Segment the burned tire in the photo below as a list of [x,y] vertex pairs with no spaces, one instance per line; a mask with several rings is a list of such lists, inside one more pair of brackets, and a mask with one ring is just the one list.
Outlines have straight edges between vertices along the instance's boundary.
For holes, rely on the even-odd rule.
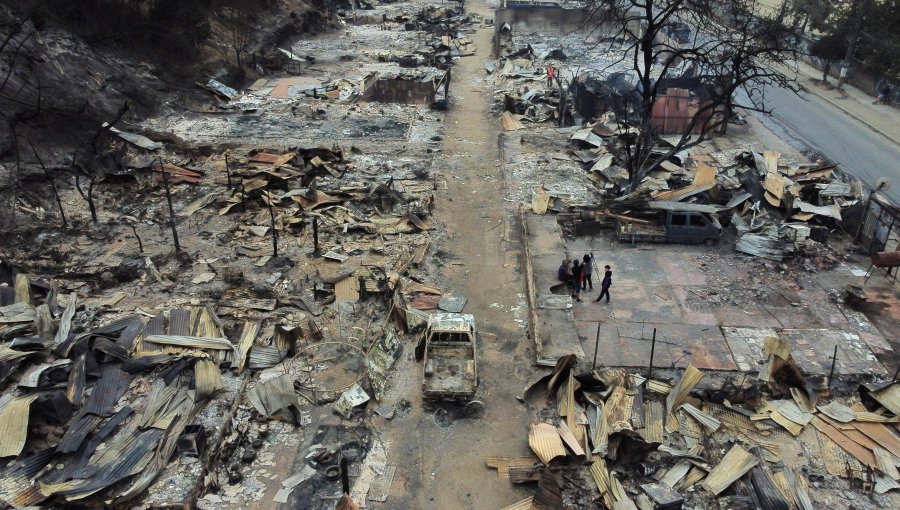
[[468,418],[479,419],[483,417],[486,409],[484,403],[480,401],[474,400],[465,405],[464,410],[464,415]]

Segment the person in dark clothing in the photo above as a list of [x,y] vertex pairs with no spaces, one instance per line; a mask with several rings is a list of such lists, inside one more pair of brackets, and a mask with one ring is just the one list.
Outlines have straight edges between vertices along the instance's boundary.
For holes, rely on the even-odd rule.
[[873,104],[887,104],[887,99],[891,92],[891,87],[886,84],[880,89],[879,93],[880,92],[876,100]]
[[604,277],[601,283],[601,292],[597,299],[593,302],[599,302],[605,294],[607,305],[610,299],[609,289],[611,285],[612,279],[612,273],[611,268],[608,264],[604,267],[605,271]]
[[588,286],[590,286],[590,290],[593,290],[592,278],[593,266],[593,253],[583,255],[583,262],[582,267],[583,279],[582,290],[588,290]]
[[568,259],[564,259],[558,269],[558,277],[559,281],[569,284],[571,280],[571,273]]
[[572,270],[572,279],[571,283],[572,293],[572,297],[578,302],[583,302],[580,298],[581,287],[582,267],[577,259],[573,261]]

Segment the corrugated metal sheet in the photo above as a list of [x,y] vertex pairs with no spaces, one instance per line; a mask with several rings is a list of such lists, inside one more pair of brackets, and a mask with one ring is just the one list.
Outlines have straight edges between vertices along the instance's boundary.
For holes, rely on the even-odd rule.
[[791,491],[795,505],[801,510],[813,510],[813,506],[809,494],[806,479],[802,476],[797,475],[793,468],[787,466],[783,471],[787,484]]
[[692,487],[697,483],[704,479],[707,475],[706,471],[698,467],[693,467],[689,472],[677,485],[674,489],[679,492],[682,492]]
[[72,360],[66,359],[62,359],[51,362],[38,365],[32,367],[21,376],[18,383],[18,387],[36,388],[38,387],[41,376],[46,370],[70,364]]
[[55,336],[54,341],[56,344],[60,344],[66,340],[70,332],[72,319],[74,316],[75,310],[77,306],[77,294],[73,292],[69,296],[69,302],[59,322],[59,328]]
[[87,415],[82,411],[71,423],[66,431],[57,448],[60,453],[70,453],[75,451],[79,448],[89,432],[93,430],[100,422],[102,418],[92,415]]
[[24,352],[15,350],[10,348],[5,345],[0,345],[0,362],[4,362],[13,360],[31,354],[33,354],[29,352]]
[[28,396],[16,398],[8,402],[0,411],[0,457],[18,456],[24,447],[27,436],[30,407],[33,401],[37,399],[39,395],[28,395]]
[[693,389],[705,375],[690,363],[686,368],[678,382],[666,398],[667,428],[678,425],[674,419],[673,412],[682,404]]
[[857,473],[861,473],[862,468],[859,462],[851,456],[824,433],[817,430],[817,435],[823,462],[828,473],[833,476],[847,477],[847,467],[849,466],[851,471]]
[[31,305],[32,301],[29,281],[27,275],[20,273],[16,275],[14,286],[15,286],[15,302],[25,303]]
[[811,422],[816,429],[823,433],[835,442],[848,453],[863,464],[871,467],[876,468],[877,464],[874,456],[870,450],[860,445],[848,437],[842,432],[816,415]]
[[168,335],[177,336],[189,336],[191,332],[191,314],[190,310],[174,309],[170,311],[169,322]]
[[888,387],[876,392],[870,392],[870,395],[882,405],[896,416],[900,416],[900,383],[894,383]]
[[197,316],[194,328],[191,334],[194,336],[210,338],[215,338],[224,337],[221,326],[221,322],[212,309],[208,305],[200,310]]
[[505,507],[500,510],[531,510],[532,506],[533,498],[529,497],[511,505]]
[[137,338],[144,326],[144,321],[140,318],[136,318],[131,321],[121,333],[117,339],[117,343],[129,351],[133,349],[136,338]]
[[510,468],[533,469],[536,464],[540,467],[540,460],[533,456],[526,457],[511,458],[501,457],[489,457],[485,458],[486,466],[497,469],[499,479],[510,479]]
[[247,359],[247,367],[251,370],[258,370],[272,367],[278,364],[284,358],[284,354],[275,347],[269,346],[253,345],[250,350]]
[[630,419],[632,414],[633,401],[634,397],[631,395],[627,395],[625,388],[621,386],[616,386],[606,401],[605,406],[605,412],[610,429],[610,435],[625,430],[633,430]]
[[606,508],[611,508],[613,503],[611,494],[610,493],[610,482],[609,473],[603,458],[597,458],[591,466],[590,471],[591,475],[598,487],[601,497],[604,502]]
[[585,455],[584,448],[580,445],[578,440],[573,432],[567,424],[563,422],[557,429],[559,435],[572,451],[576,455],[581,456]]
[[738,445],[734,445],[726,454],[721,461],[708,475],[702,486],[716,496],[759,463],[759,459]]
[[202,349],[233,350],[234,346],[230,341],[225,338],[211,338],[187,336],[163,335],[149,335],[144,339],[145,343],[152,343]]
[[[774,481],[770,472],[764,462],[761,462],[752,468],[750,480],[762,510],[788,510],[789,506],[788,501]],[[757,447],[752,452],[758,456],[761,455]]]
[[161,335],[165,334],[165,320],[162,315],[158,315],[151,318],[145,326],[138,338],[140,339],[139,346],[135,346],[135,352],[152,351],[161,351],[162,347],[156,344],[147,342],[145,340],[148,336],[155,335]]
[[157,429],[149,429],[138,433],[137,438],[130,442],[129,447],[123,450],[121,455],[112,458],[109,463],[100,464],[96,473],[89,479],[74,487],[64,489],[56,492],[70,501],[77,500],[95,493],[106,488],[119,481],[133,474],[149,461],[152,456],[157,445],[164,435],[164,431]]
[[243,327],[238,344],[236,353],[237,357],[238,373],[242,372],[245,366],[248,353],[261,328],[261,322],[257,321],[245,321]]
[[549,464],[554,458],[566,455],[565,449],[562,442],[556,427],[548,423],[532,423],[529,435],[529,446],[544,464]]
[[684,403],[680,408],[688,413],[698,422],[705,427],[711,432],[718,430],[721,425],[720,421],[705,413],[704,413],[689,403]]
[[222,377],[217,365],[208,359],[198,359],[194,367],[195,378],[196,398],[199,402],[212,395],[217,391],[224,389],[224,385]]
[[132,376],[116,367],[109,365],[104,365],[101,371],[101,377],[93,387],[91,395],[87,400],[82,413],[88,413],[103,417],[109,416],[118,400],[121,398],[131,382]]
[[609,428],[605,411],[605,405],[600,401],[597,406],[594,406],[588,409],[588,419],[591,432],[591,441],[593,445],[592,453],[602,456],[606,456],[608,449],[608,444]]
[[131,373],[135,373],[146,372],[159,365],[166,364],[177,360],[180,356],[175,354],[159,352],[143,352],[134,356],[124,363],[121,368],[125,371]]
[[[877,423],[859,422],[852,422],[851,425],[861,432],[900,459],[900,438],[886,426]],[[861,404],[857,403],[852,406],[853,411],[858,411],[865,409]]]
[[690,462],[686,460],[678,460],[674,466],[667,471],[660,480],[660,481],[668,486],[668,487],[673,488],[682,480],[691,468],[692,466]]
[[651,400],[647,400],[644,404],[644,427],[637,431],[646,442],[651,443],[662,443],[664,439],[664,406],[661,401]]
[[66,396],[73,405],[80,406],[84,400],[84,389],[87,382],[85,372],[85,354],[83,354],[77,359],[69,372],[69,381],[66,387]]

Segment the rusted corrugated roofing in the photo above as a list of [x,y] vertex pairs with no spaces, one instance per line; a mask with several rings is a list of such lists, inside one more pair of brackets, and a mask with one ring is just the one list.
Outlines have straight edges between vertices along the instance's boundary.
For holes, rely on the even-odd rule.
[[[900,438],[887,427],[878,423],[858,422],[851,422],[852,426],[885,449],[892,453],[896,457],[900,458]],[[856,403],[851,408],[855,411],[859,412],[865,409],[862,404]]]
[[556,427],[548,423],[532,423],[529,435],[529,445],[543,463],[548,465],[555,457],[565,456],[565,450]]
[[637,431],[644,439],[648,443],[662,443],[664,439],[664,406],[661,401],[651,400],[647,400],[644,404],[644,427]]

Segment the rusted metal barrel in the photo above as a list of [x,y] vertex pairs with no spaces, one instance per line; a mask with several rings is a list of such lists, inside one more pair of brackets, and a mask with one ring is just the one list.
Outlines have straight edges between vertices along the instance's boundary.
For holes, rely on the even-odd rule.
[[882,268],[887,267],[896,267],[900,266],[900,251],[893,251],[889,252],[877,252],[871,256],[871,264],[876,267]]

